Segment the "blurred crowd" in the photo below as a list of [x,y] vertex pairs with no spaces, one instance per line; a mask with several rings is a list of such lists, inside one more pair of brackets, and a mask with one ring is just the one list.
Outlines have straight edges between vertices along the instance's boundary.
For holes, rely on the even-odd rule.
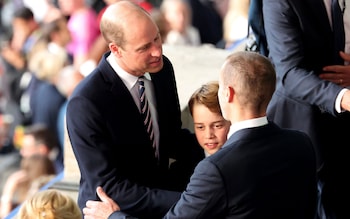
[[[65,125],[65,113],[67,101],[77,84],[92,71],[108,48],[99,30],[99,22],[102,14],[107,6],[120,0],[38,0],[34,1],[24,0],[1,0],[0,33],[0,194],[1,198],[0,207],[0,218],[4,218],[8,213],[56,175],[63,171],[63,144]],[[164,44],[195,46],[208,45],[222,49],[233,50],[243,46],[248,34],[248,16],[249,0],[170,0],[150,1],[134,0],[152,15],[160,30]]]

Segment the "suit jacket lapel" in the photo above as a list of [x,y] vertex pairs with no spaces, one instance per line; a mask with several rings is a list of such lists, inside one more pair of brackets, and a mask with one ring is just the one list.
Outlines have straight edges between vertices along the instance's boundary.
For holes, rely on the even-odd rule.
[[106,59],[110,53],[110,52],[106,53],[105,53],[100,62],[98,66],[99,70],[99,72],[101,72],[104,82],[105,80],[106,86],[115,97],[115,100],[119,102],[124,105],[133,105],[136,111],[137,110],[138,112],[138,108],[133,99],[129,91],[119,76],[115,73],[113,69],[107,61]]

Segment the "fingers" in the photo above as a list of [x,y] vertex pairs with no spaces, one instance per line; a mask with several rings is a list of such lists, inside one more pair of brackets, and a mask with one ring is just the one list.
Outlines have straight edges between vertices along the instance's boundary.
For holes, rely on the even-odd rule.
[[96,190],[96,192],[98,196],[101,200],[103,202],[110,202],[111,200],[104,191],[102,187],[98,186]]
[[323,69],[324,72],[333,72],[331,73],[338,72],[343,72],[347,70],[344,66],[345,65],[333,65],[331,66],[325,66]]
[[86,207],[91,208],[95,207],[101,202],[97,201],[88,200],[86,203]]
[[348,61],[349,63],[350,59],[350,54],[345,53],[341,51],[340,54],[340,56],[345,60],[343,61]]
[[87,218],[92,218],[97,219],[101,218],[103,219],[108,218],[108,215],[105,215],[105,211],[107,211],[105,207],[107,207],[102,204],[102,202],[96,201],[87,201],[86,203],[86,207],[83,208],[83,210],[84,218],[89,219]]

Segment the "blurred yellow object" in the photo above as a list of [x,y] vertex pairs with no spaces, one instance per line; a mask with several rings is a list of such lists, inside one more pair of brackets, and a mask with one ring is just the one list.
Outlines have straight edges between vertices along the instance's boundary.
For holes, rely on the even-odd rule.
[[21,148],[24,134],[24,127],[19,125],[20,126],[16,126],[14,132],[13,139],[13,143],[16,148],[19,149]]

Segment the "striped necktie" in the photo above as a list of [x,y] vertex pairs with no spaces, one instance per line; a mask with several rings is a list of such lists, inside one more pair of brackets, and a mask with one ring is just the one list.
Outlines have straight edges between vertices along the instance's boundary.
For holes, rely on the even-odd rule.
[[146,128],[148,135],[149,133],[150,140],[152,144],[153,150],[154,148],[154,153],[156,158],[159,158],[159,156],[156,145],[154,132],[152,124],[152,121],[151,114],[147,98],[146,97],[144,82],[144,76],[140,76],[138,80],[139,84],[139,94],[141,106],[141,115],[143,119],[145,128]]
[[[344,60],[340,57],[339,52],[340,51],[344,51],[345,43],[345,34],[343,17],[343,13],[339,5],[338,0],[332,0],[331,11],[332,9],[332,24],[333,28],[334,48],[334,64],[344,65]],[[344,0],[344,4],[345,2],[345,0]]]

